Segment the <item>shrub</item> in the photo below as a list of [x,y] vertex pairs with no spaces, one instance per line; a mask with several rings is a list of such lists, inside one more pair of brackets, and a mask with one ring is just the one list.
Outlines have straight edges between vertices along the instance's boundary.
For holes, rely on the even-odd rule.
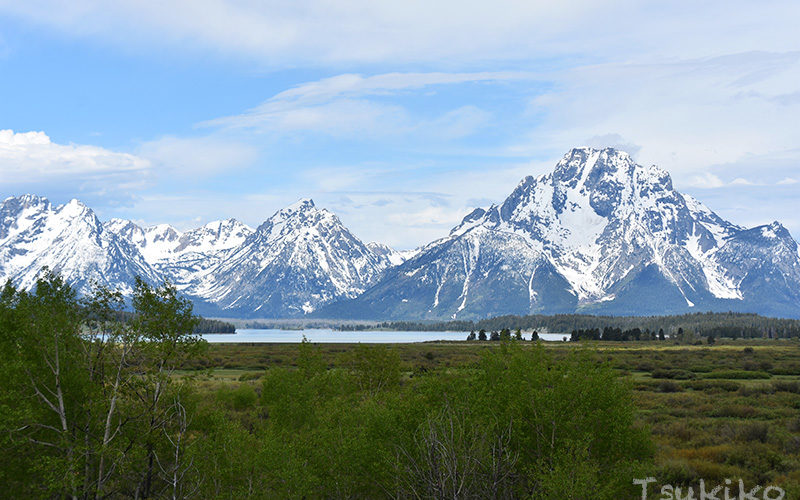
[[700,390],[708,392],[714,392],[725,391],[730,392],[737,391],[741,386],[740,384],[734,381],[726,380],[694,380],[686,382],[686,387],[696,390]]
[[244,383],[233,389],[221,388],[217,394],[217,399],[226,406],[238,411],[253,407],[258,399],[255,389],[251,385]]
[[247,381],[256,380],[260,379],[263,375],[263,372],[247,372],[240,375],[240,376],[238,380],[242,382]]
[[667,370],[663,369],[657,369],[652,372],[651,376],[654,378],[684,380],[692,379],[696,377],[696,375],[690,371],[686,370],[678,369]]
[[754,417],[757,413],[757,410],[751,406],[747,405],[733,404],[729,404],[712,411],[711,416],[716,417],[748,418]]
[[679,392],[683,390],[681,386],[673,381],[667,380],[663,380],[658,384],[658,388],[660,392],[667,393]]
[[715,371],[704,375],[704,378],[711,379],[767,379],[772,378],[770,374],[765,372],[759,371],[731,370],[721,370],[719,371]]
[[769,427],[767,423],[761,422],[747,423],[739,429],[739,439],[748,442],[755,441],[763,443],[767,442],[769,431]]
[[760,385],[754,385],[750,386],[744,385],[738,391],[740,395],[746,397],[763,394],[773,394],[775,391],[773,385],[762,384]]

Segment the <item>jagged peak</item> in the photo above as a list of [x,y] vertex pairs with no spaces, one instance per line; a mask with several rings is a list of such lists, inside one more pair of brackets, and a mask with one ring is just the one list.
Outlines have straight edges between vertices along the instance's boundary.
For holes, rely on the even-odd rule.
[[146,232],[151,233],[161,233],[176,234],[180,235],[182,233],[172,225],[164,223],[160,223],[162,224],[157,224],[149,226],[145,229]]
[[248,234],[253,232],[252,228],[234,218],[230,218],[226,219],[223,219],[211,221],[197,228],[187,231],[184,236],[207,234],[212,233],[218,238],[229,235],[235,231],[243,231]]
[[630,158],[630,154],[622,150],[612,147],[599,148],[584,146],[582,147],[577,147],[573,148],[568,152],[566,156],[569,156],[579,154],[589,155],[597,153],[604,153],[608,156],[616,156],[624,158]]
[[284,208],[279,210],[261,224],[255,231],[258,232],[267,231],[271,233],[274,227],[283,226],[287,225],[293,227],[307,225],[315,225],[321,223],[340,223],[335,214],[324,208],[317,208],[314,203],[310,198],[304,198]]
[[64,216],[81,218],[88,217],[95,219],[97,224],[102,226],[102,225],[92,209],[76,198],[74,198],[66,203],[58,207],[56,211]]
[[610,179],[618,183],[629,184],[634,182],[662,186],[667,190],[673,190],[672,181],[668,172],[653,164],[646,166],[637,163],[627,152],[610,147],[600,149],[588,147],[572,148],[557,164],[552,174],[552,178],[557,182],[574,186],[580,183],[587,183],[591,184],[603,179]]
[[773,221],[772,223],[758,227],[761,233],[761,235],[767,238],[778,238],[782,239],[787,238],[792,238],[787,228],[777,221]]
[[302,198],[286,207],[281,211],[292,212],[300,212],[316,208],[315,207],[315,202],[310,198]]
[[62,207],[62,208],[82,210],[85,209],[89,209],[89,207],[81,201],[76,198],[72,198],[66,203]]
[[52,205],[48,198],[34,194],[27,193],[17,196],[11,196],[6,198],[2,203],[3,205],[10,204],[15,204],[22,207],[26,207],[43,205],[46,209]]
[[112,231],[117,232],[125,230],[130,230],[143,233],[143,230],[141,226],[132,220],[120,218],[111,218],[103,223],[103,227],[107,229]]
[[617,171],[621,166],[627,169],[637,166],[628,153],[612,148],[599,149],[588,147],[582,147],[580,148],[574,148],[567,152],[555,167],[554,174],[557,178],[563,179],[583,176],[591,170],[597,167],[603,171]]

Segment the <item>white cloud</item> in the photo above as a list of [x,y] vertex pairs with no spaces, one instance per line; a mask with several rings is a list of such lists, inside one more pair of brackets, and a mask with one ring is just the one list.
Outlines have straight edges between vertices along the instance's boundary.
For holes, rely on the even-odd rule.
[[156,140],[145,142],[138,150],[139,155],[165,170],[169,174],[182,176],[185,180],[217,174],[250,165],[258,158],[258,150],[254,146],[239,142],[213,137],[183,138],[171,136],[166,136]]
[[713,174],[707,172],[702,174],[693,176],[689,180],[689,185],[693,187],[707,189],[719,188],[727,185],[719,177]]
[[147,174],[151,166],[150,161],[131,154],[111,151],[97,146],[55,143],[43,132],[30,132],[16,133],[11,130],[0,130],[0,174],[4,183],[13,184],[31,184],[64,180],[83,182],[108,180],[112,178],[117,182],[123,179],[133,183],[137,177]]
[[537,73],[509,71],[499,72],[451,73],[436,72],[422,73],[389,73],[365,76],[358,74],[344,74],[298,85],[285,91],[281,92],[267,102],[282,102],[310,103],[330,100],[336,97],[347,96],[381,95],[438,85],[450,85],[462,83],[512,81],[517,80],[529,80],[537,77]]
[[792,0],[753,2],[742,0],[695,2],[687,0],[662,3],[636,2],[629,0],[552,2],[543,0],[478,2],[409,0],[401,2],[298,0],[291,2],[243,0],[119,0],[111,3],[98,0],[75,0],[68,2],[52,0],[0,0],[0,11],[75,36],[92,38],[136,48],[172,47],[183,52],[217,53],[222,56],[236,55],[272,64],[309,64],[443,62],[452,65],[490,61],[519,60],[568,54],[620,54],[623,59],[632,54],[656,53],[664,56],[689,57],[704,53],[747,50],[755,46],[763,50],[782,50],[792,42],[799,6]]
[[644,163],[655,163],[670,171],[679,182],[690,179],[714,166],[740,162],[755,156],[789,154],[795,161],[799,159],[800,128],[796,126],[800,103],[777,103],[766,99],[752,97],[753,92],[766,97],[785,94],[798,87],[800,79],[800,52],[767,53],[749,52],[717,57],[665,61],[654,58],[650,64],[614,63],[585,66],[551,74],[552,90],[532,98],[529,112],[536,117],[536,125],[509,148],[514,154],[549,155],[554,158],[587,137],[608,139],[614,142],[621,138],[639,148],[638,159]]
[[207,121],[200,126],[219,126],[233,129],[248,128],[285,134],[297,131],[315,131],[338,137],[350,135],[364,136],[399,135],[413,133],[437,136],[441,138],[456,138],[471,134],[488,120],[488,113],[473,105],[467,105],[449,111],[436,118],[423,120],[415,118],[402,106],[374,100],[369,97],[394,95],[431,86],[471,83],[493,83],[535,79],[534,73],[509,72],[456,73],[391,73],[366,76],[355,74],[344,74],[302,84],[277,94],[261,104],[241,114]]
[[563,3],[536,1],[520,3],[513,0],[499,0],[495,2],[473,2],[408,0],[404,2],[301,0],[291,2],[228,0],[122,0],[108,3],[98,0],[75,0],[68,2],[49,0],[0,0],[0,8],[8,13],[76,36],[98,38],[128,47],[171,47],[218,52],[222,55],[234,54],[267,62],[295,64],[313,61],[324,63],[438,60],[449,57],[464,59],[494,57],[513,58],[546,44],[555,33],[566,31],[577,34],[586,29],[595,30],[616,19],[613,13],[623,8],[627,2],[619,1],[602,5],[586,0]]

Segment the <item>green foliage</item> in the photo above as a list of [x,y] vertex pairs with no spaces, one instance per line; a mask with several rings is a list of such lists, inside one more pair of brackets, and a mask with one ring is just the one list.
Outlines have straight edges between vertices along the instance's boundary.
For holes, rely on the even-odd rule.
[[[556,481],[562,470],[581,471],[570,486],[574,491],[601,477],[626,475],[634,464],[646,462],[653,453],[644,430],[636,426],[628,385],[618,379],[610,367],[594,363],[590,356],[582,353],[556,363],[543,348],[524,349],[505,343],[486,353],[476,370],[455,372],[438,371],[403,380],[399,355],[389,347],[360,345],[340,356],[338,364],[329,370],[305,369],[320,354],[310,345],[300,345],[297,368],[270,368],[262,379],[260,403],[267,417],[259,434],[260,446],[269,448],[279,463],[303,463],[306,473],[281,482],[282,491],[302,491],[311,496],[383,497],[388,493],[439,499],[460,490],[460,498],[523,496],[566,491]],[[620,479],[618,483],[608,484],[596,498],[615,498],[628,483]],[[256,471],[242,471],[244,475],[261,474]],[[252,481],[264,485],[263,476]]]
[[0,459],[0,481],[19,497],[82,497],[129,496],[138,491],[139,496],[180,495],[184,486],[168,479],[182,475],[188,465],[181,458],[185,450],[189,416],[186,404],[187,386],[175,380],[171,373],[179,363],[200,349],[196,338],[190,335],[194,322],[190,306],[168,285],[156,288],[137,281],[133,300],[138,319],[132,323],[120,323],[121,295],[100,288],[92,298],[80,301],[73,290],[56,274],[45,271],[30,294],[6,285],[0,295],[0,349],[5,360],[0,371],[4,389],[0,395],[0,434],[5,452]]
[[[744,477],[749,483],[785,484],[789,492],[800,486],[800,421],[796,417],[798,382],[794,370],[800,361],[794,341],[749,341],[748,353],[721,340],[714,348],[658,343],[657,329],[639,332],[654,342],[627,349],[620,344],[493,342],[387,345],[217,345],[207,349],[192,333],[195,322],[189,305],[169,286],[137,285],[134,321],[118,321],[119,296],[105,290],[83,304],[56,276],[49,276],[30,294],[7,286],[0,292],[1,418],[0,482],[19,497],[69,496],[238,498],[403,497],[628,499],[635,491],[630,478],[656,475],[661,483]],[[65,411],[53,410],[35,391],[63,395]],[[175,371],[228,365],[242,370]],[[112,431],[110,439],[103,439],[109,413]],[[512,332],[495,329],[499,338],[515,337]],[[56,353],[60,369],[54,378]]]
[[343,357],[343,363],[349,370],[360,390],[372,395],[384,389],[393,387],[399,383],[401,372],[400,359],[397,352],[379,344],[372,345],[364,344],[359,344]]
[[759,371],[733,370],[719,370],[717,371],[713,371],[704,375],[704,378],[711,379],[768,379],[772,377],[768,372]]

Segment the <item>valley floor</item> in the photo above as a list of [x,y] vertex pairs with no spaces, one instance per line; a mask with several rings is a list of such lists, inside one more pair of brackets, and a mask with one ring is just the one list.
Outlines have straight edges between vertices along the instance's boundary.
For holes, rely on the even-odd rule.
[[[543,343],[557,358],[577,349],[588,350],[600,362],[607,362],[632,385],[639,420],[646,426],[656,446],[653,470],[647,472],[661,484],[697,485],[702,478],[708,484],[722,484],[729,478],[735,485],[741,477],[746,485],[778,485],[787,491],[787,498],[800,498],[800,341],[794,340],[718,340],[715,345],[678,345],[668,342],[609,342]],[[182,375],[192,374],[198,378],[198,387],[212,397],[249,384],[257,392],[261,390],[260,379],[269,368],[295,366],[299,350],[297,344],[216,344],[182,371]],[[393,345],[405,367],[405,377],[436,371],[451,373],[471,370],[484,350],[497,348],[500,342],[437,342]],[[349,344],[318,344],[318,350],[330,367],[354,346]]]

